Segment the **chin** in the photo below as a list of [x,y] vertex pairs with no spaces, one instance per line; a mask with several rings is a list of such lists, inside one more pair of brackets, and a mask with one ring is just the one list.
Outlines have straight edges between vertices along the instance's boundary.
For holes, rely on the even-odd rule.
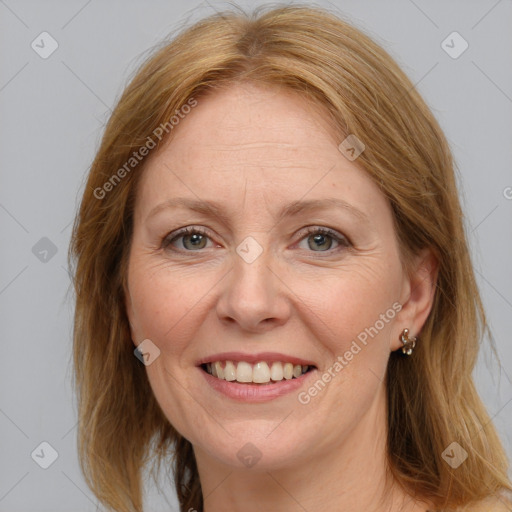
[[289,468],[296,464],[302,453],[298,450],[300,443],[291,442],[285,443],[282,438],[271,441],[263,439],[257,440],[251,440],[242,436],[238,436],[233,439],[226,440],[226,446],[220,443],[216,443],[200,448],[218,461],[223,464],[237,469],[246,469],[259,472],[272,471]]
[[285,413],[281,418],[271,421],[266,420],[246,419],[231,422],[224,425],[225,430],[214,422],[200,431],[191,432],[192,436],[185,436],[192,442],[195,451],[217,460],[220,463],[237,469],[246,468],[255,471],[266,471],[284,469],[296,465],[299,459],[306,458],[308,451],[318,445],[318,440],[307,438],[313,434],[312,430],[303,431],[292,422],[284,421],[286,428],[278,424],[286,417]]

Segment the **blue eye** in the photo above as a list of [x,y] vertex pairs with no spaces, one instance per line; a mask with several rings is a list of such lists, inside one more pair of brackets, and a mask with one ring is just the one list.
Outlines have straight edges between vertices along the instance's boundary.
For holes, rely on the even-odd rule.
[[315,252],[328,252],[332,247],[334,241],[337,245],[334,250],[336,251],[341,247],[349,247],[350,245],[347,239],[333,230],[328,228],[314,227],[312,228],[307,228],[306,235],[302,240],[307,240],[308,248]]
[[193,251],[205,248],[206,242],[208,238],[206,231],[199,228],[192,227],[188,227],[179,231],[171,238],[168,237],[164,240],[163,247],[166,248],[171,245],[177,240],[182,239],[181,247],[188,250]]
[[[350,243],[344,236],[329,228],[317,227],[311,227],[306,230],[305,234],[300,241],[306,240],[308,249],[314,252],[335,252],[339,250],[343,247],[351,247]],[[189,227],[181,229],[177,232],[170,235],[163,240],[162,247],[166,249],[174,245],[174,252],[192,252],[207,248],[207,243],[210,239],[206,230],[196,227]],[[337,246],[331,251],[334,242]],[[182,242],[177,244],[178,240]]]

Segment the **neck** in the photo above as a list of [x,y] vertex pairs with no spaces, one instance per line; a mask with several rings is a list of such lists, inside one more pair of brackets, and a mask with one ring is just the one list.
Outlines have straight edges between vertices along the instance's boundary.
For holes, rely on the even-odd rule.
[[228,509],[232,512],[255,512],[268,509],[278,512],[287,512],[291,510],[306,510],[310,512],[324,512],[328,510],[342,510],[346,512],[359,512],[363,510],[370,512],[426,512],[429,504],[415,501],[397,486],[387,471],[386,445],[387,441],[387,423],[385,394],[384,386],[368,412],[344,439],[336,440],[326,451],[313,453],[307,460],[302,458],[293,466],[276,469],[258,469],[257,465],[250,469],[233,468],[218,461],[196,446],[194,450],[203,492],[204,512],[221,512]]

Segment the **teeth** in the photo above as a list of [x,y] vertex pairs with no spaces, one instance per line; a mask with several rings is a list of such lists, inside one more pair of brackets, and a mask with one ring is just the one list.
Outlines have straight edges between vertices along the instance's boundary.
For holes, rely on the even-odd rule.
[[223,379],[224,377],[224,370],[223,370],[220,362],[215,362],[212,366],[212,370],[215,372],[211,374],[219,378]]
[[224,369],[224,379],[227,381],[233,381],[237,379],[237,371],[234,365],[231,361],[226,361],[226,363]]
[[274,362],[271,367],[270,374],[270,378],[274,381],[279,381],[283,379],[283,365],[279,362]]
[[231,361],[216,361],[211,363],[206,363],[206,371],[215,377],[228,381],[236,381],[242,383],[249,383],[268,384],[275,382],[297,378],[308,371],[309,367],[291,363],[273,362],[270,364],[264,361],[259,362],[253,365],[249,363],[242,361],[235,363]]
[[264,383],[269,382],[271,377],[270,374],[270,370],[266,362],[260,362],[255,364],[253,368],[252,381],[256,383]]
[[236,373],[236,380],[239,382],[252,382],[253,378],[253,372],[252,367],[249,363],[243,362],[239,362],[237,366]]

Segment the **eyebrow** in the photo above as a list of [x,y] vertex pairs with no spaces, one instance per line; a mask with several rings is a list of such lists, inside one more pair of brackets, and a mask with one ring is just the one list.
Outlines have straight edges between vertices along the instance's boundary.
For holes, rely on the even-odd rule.
[[[362,211],[342,199],[331,197],[326,198],[292,202],[284,206],[280,211],[278,215],[278,221],[291,216],[334,208],[341,209],[348,212],[357,218],[367,223],[370,222],[369,217]],[[185,208],[207,216],[217,217],[227,225],[230,225],[230,220],[225,211],[222,205],[214,201],[199,200],[185,197],[176,197],[168,200],[155,206],[148,215],[146,220],[163,210],[177,208]]]

